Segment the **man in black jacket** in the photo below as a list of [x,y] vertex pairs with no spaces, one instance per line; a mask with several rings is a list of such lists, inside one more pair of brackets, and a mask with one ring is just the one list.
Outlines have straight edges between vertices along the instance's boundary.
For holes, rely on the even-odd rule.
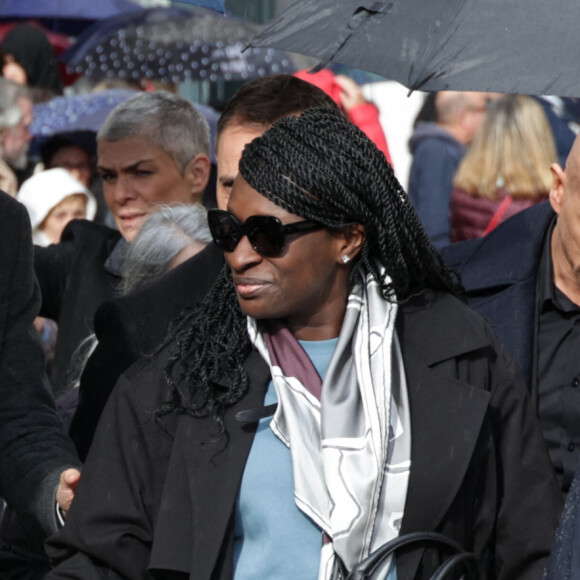
[[55,354],[53,385],[58,393],[70,383],[70,368],[73,354],[79,345],[92,331],[94,313],[100,304],[113,296],[120,283],[125,251],[156,204],[173,202],[192,203],[200,200],[209,177],[210,165],[210,143],[207,122],[191,103],[176,95],[160,91],[151,93],[140,93],[117,106],[111,113],[97,135],[98,155],[98,170],[102,177],[104,197],[112,213],[119,231],[83,220],[72,221],[64,231],[59,244],[35,250],[35,268],[41,289],[42,303],[40,315],[58,321],[59,331]]
[[[95,332],[99,341],[98,346],[88,361],[81,378],[78,408],[72,423],[70,433],[82,459],[86,458],[99,417],[118,378],[129,366],[144,354],[151,353],[166,335],[170,323],[183,309],[192,307],[203,298],[213,283],[224,263],[221,251],[212,244],[199,254],[155,281],[124,297],[114,299],[104,303],[95,316]],[[337,107],[324,92],[310,84],[291,76],[280,75],[256,79],[246,84],[228,103],[218,123],[216,154],[218,166],[217,187],[217,203],[220,208],[225,209],[233,182],[238,172],[238,163],[245,144],[263,133],[279,118],[300,113],[309,108],[319,106]]]
[[77,469],[80,465],[72,444],[62,431],[44,375],[44,357],[33,326],[33,321],[38,312],[40,297],[33,273],[30,223],[25,208],[0,190],[0,494],[17,513],[35,516],[47,534],[57,530],[57,516],[55,496],[64,512],[68,509],[79,474]]

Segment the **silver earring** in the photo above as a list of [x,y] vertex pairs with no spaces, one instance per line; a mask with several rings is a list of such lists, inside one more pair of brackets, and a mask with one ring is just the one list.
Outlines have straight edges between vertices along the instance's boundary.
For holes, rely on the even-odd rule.
[[347,264],[352,259],[347,255],[343,255],[341,258],[343,264]]

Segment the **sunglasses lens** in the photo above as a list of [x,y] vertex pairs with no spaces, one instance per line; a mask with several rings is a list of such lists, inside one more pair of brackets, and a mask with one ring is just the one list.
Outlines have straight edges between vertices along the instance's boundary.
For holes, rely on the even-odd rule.
[[241,238],[241,227],[229,213],[218,210],[213,210],[208,213],[208,223],[212,237],[217,246],[224,251],[231,252],[236,248],[237,244]]
[[270,216],[252,216],[246,221],[245,226],[248,237],[254,249],[263,256],[274,256],[279,254],[282,250],[284,246],[285,238],[281,223],[277,218]]
[[250,216],[243,225],[229,212],[213,209],[208,212],[208,225],[214,241],[219,248],[226,252],[233,252],[244,235],[246,235],[255,251],[264,256],[277,256],[282,250],[285,243],[285,236],[282,224],[275,216]]

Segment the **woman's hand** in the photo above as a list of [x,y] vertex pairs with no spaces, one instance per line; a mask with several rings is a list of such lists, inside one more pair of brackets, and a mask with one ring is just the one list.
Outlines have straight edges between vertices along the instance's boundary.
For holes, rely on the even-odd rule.
[[341,97],[341,103],[344,110],[348,112],[352,108],[359,106],[367,102],[359,85],[354,80],[347,76],[343,75],[337,75],[334,80],[342,88]]

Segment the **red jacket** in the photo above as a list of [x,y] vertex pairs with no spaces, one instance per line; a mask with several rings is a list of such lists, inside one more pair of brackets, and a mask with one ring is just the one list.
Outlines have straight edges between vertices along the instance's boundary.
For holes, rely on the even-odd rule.
[[[362,130],[367,136],[384,154],[388,162],[392,167],[392,162],[388,148],[385,135],[379,120],[379,110],[373,103],[367,102],[367,103],[356,106],[346,112],[348,120]],[[293,75],[316,86],[322,90],[328,95],[342,108],[341,92],[342,90],[339,84],[334,81],[335,74],[326,68],[316,73],[311,74],[306,70],[300,70]]]

